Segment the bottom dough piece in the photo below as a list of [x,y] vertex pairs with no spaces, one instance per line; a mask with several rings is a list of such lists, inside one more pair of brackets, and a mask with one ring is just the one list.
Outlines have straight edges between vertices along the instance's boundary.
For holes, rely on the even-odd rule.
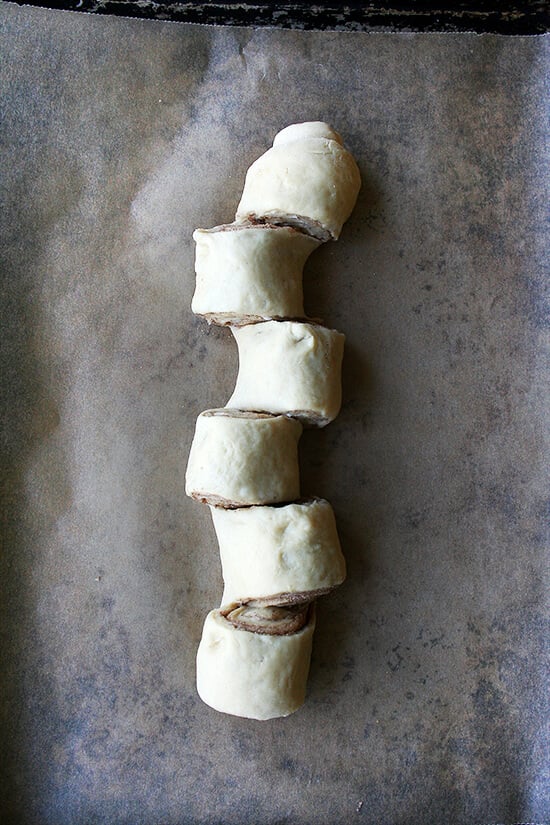
[[[248,626],[256,620],[260,629],[246,630],[235,625],[241,620],[235,614],[236,606],[211,611],[206,619],[197,655],[197,688],[200,698],[207,704],[218,711],[241,717],[262,720],[286,716],[300,708],[304,702],[311,655],[312,640],[315,623],[314,606],[310,604],[304,625],[296,632],[286,633],[284,629],[295,625],[282,612],[276,616],[254,616],[250,612]],[[266,621],[273,625],[267,633],[262,631]],[[278,623],[283,632],[280,636],[275,630]]]

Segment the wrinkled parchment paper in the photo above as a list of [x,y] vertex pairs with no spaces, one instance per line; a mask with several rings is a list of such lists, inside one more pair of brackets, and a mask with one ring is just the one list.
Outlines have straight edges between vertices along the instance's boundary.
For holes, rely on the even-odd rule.
[[[196,27],[69,14],[4,4],[0,9],[2,36],[3,321],[7,477],[6,542],[2,571],[4,821],[31,823],[236,823],[499,823],[548,821],[544,767],[546,566],[545,470],[548,458],[544,346],[549,316],[544,301],[545,90],[548,39],[465,35],[353,34]],[[247,168],[285,124],[307,119],[325,119],[341,132],[360,165],[364,183],[358,204],[338,243],[327,244],[311,257],[306,274],[306,308],[346,334],[343,413],[326,430],[306,432],[301,449],[303,492],[328,497],[335,509],[350,574],[345,586],[320,602],[307,705],[290,718],[261,723],[223,716],[202,704],[195,692],[195,655],[205,615],[221,597],[219,558],[208,509],[184,497],[184,472],[196,416],[202,409],[225,404],[233,387],[238,359],[229,330],[209,329],[189,312],[194,280],[192,230],[232,220]]]

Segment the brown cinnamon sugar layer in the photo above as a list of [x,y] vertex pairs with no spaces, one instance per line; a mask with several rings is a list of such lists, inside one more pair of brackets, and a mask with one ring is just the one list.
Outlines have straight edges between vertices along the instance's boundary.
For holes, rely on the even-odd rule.
[[300,592],[284,592],[263,597],[249,599],[243,598],[238,602],[244,606],[296,606],[308,604],[321,596],[327,595],[339,585],[334,585],[330,587]]
[[201,503],[226,509],[237,509],[243,507],[243,504],[238,502],[229,500],[220,496],[207,492],[195,491],[190,493],[191,498]]
[[229,312],[211,312],[207,313],[195,313],[206,320],[210,324],[214,324],[220,326],[243,326],[251,324],[260,323],[267,320],[281,320],[284,318],[277,316],[272,316],[266,317],[258,315],[239,315]]
[[290,225],[282,224],[279,222],[275,223],[265,219],[263,220],[243,220],[235,221],[229,224],[222,224],[206,229],[202,228],[196,231],[212,234],[223,232],[245,231],[249,229],[258,229],[273,230],[290,229],[300,233],[300,230]]
[[299,420],[303,426],[318,427],[324,427],[330,420],[310,410],[292,410],[282,413],[271,413],[261,410],[254,411],[250,410],[242,410],[227,407],[229,408],[220,408],[204,411],[202,417],[214,417],[216,416],[234,418],[261,419],[265,419],[281,417],[293,418]]
[[231,407],[231,417],[270,418],[268,417],[283,416],[298,420],[304,428],[323,428],[329,423],[331,419],[320,415],[312,410],[302,409],[289,410],[284,412],[276,413],[272,413],[262,410],[239,411],[240,415],[234,415],[237,411]]
[[261,225],[268,223],[275,226],[284,226],[289,227],[324,242],[334,239],[331,233],[318,222],[305,216],[292,214],[279,214],[271,213],[266,216],[257,215],[253,213],[249,213],[246,217],[248,224]]
[[244,604],[233,604],[219,611],[221,615],[236,628],[250,632],[268,635],[284,636],[296,633],[306,625],[310,617],[311,603],[287,605],[266,605],[259,600],[255,600]]
[[281,414],[275,414],[263,412],[257,412],[244,410],[240,410],[232,408],[217,408],[204,411],[201,415],[204,417],[223,417],[230,418],[253,419],[267,419],[281,417]]
[[253,315],[239,315],[229,312],[223,312],[217,313],[213,312],[205,313],[198,313],[197,311],[196,315],[205,319],[208,324],[213,324],[219,326],[233,326],[237,327],[260,323],[267,321],[293,321],[303,323],[322,323],[322,319],[316,317],[312,318],[308,316],[295,316],[272,315],[267,316]]

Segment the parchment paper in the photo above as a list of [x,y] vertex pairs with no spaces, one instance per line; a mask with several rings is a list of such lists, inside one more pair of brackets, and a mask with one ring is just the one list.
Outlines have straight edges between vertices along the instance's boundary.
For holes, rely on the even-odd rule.
[[[548,39],[491,36],[327,33],[196,27],[71,14],[2,4],[3,316],[7,475],[6,542],[2,571],[4,823],[290,823],[451,823],[544,822],[550,817],[545,769],[547,565],[546,413],[545,192]],[[192,230],[232,220],[247,168],[285,124],[307,119],[325,119],[340,131],[359,162],[364,183],[357,207],[338,242],[326,245],[311,257],[306,274],[307,309],[347,334],[342,415],[331,425],[302,437],[302,492],[327,497],[334,506],[350,574],[345,586],[320,602],[307,705],[290,718],[261,723],[221,715],[202,704],[195,692],[195,655],[205,614],[220,601],[222,589],[217,548],[208,510],[184,496],[184,473],[196,415],[226,402],[233,387],[238,359],[229,330],[209,329],[189,312],[194,283]]]

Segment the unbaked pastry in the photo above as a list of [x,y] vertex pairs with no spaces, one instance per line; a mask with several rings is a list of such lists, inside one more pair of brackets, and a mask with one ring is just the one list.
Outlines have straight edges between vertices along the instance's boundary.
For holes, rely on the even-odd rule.
[[273,318],[304,318],[302,274],[306,259],[322,242],[291,227],[234,223],[209,229],[197,229],[193,235],[196,245],[195,267],[196,285],[191,305],[193,313],[203,316],[209,323],[224,324],[245,324]]
[[337,416],[341,405],[341,368],[345,337],[342,333],[315,324],[285,321],[270,321],[262,323],[231,328],[239,349],[239,369],[235,389],[227,404],[230,408],[276,413],[285,413],[312,425],[325,426]]
[[[197,655],[197,688],[199,695],[204,702],[218,711],[242,717],[263,720],[290,715],[304,703],[315,621],[313,605],[304,608],[263,608],[246,610],[234,604],[222,609],[211,611],[206,619]],[[244,629],[243,622],[251,628]],[[300,629],[292,630],[301,623]]]
[[361,184],[360,174],[353,156],[343,147],[341,137],[327,124],[320,122],[308,122],[290,125],[277,134],[270,149],[254,162],[247,172],[243,192],[236,214],[237,221],[265,221],[295,226],[324,241],[338,238],[343,225],[353,210]]
[[224,585],[222,604],[234,602],[267,601],[271,604],[288,604],[308,601],[329,591],[343,582],[346,574],[346,568],[338,537],[333,509],[327,501],[318,498],[282,506],[256,506],[229,510],[214,507],[210,508],[219,545]]
[[186,494],[210,505],[219,542],[225,586],[221,609],[208,613],[197,655],[197,689],[203,701],[219,711],[255,720],[289,715],[304,703],[315,619],[314,599],[344,581],[345,567],[331,506],[322,499],[299,500],[298,444],[303,422],[323,426],[337,415],[341,402],[341,369],[344,335],[304,319],[301,276],[305,260],[321,242],[337,238],[355,203],[361,183],[358,167],[336,132],[324,122],[293,124],[277,134],[272,147],[249,168],[234,224],[196,231],[196,287],[191,309],[213,323],[230,324],[239,349],[239,371],[233,395],[225,409],[208,410],[199,416],[186,471]]
[[198,416],[195,433],[190,452],[186,475],[186,494],[202,502],[227,507],[234,507],[257,504],[270,504],[295,500],[300,496],[297,446],[303,428],[298,421],[282,416],[264,415],[229,409],[214,409],[203,412]]

